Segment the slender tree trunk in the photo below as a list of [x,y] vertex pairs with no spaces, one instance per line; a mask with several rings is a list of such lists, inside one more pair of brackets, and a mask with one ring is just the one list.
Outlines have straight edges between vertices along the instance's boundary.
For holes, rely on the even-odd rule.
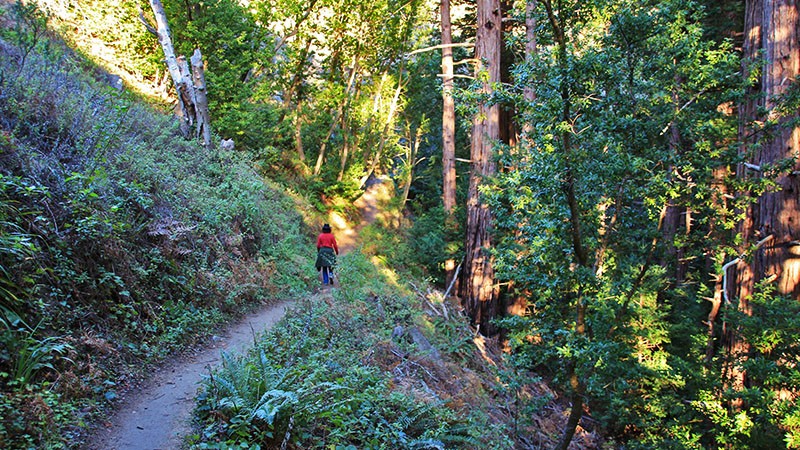
[[354,55],[353,60],[353,67],[345,93],[345,97],[339,105],[330,126],[327,134],[321,145],[317,160],[315,165],[313,174],[316,176],[320,173],[328,143],[335,131],[341,117],[344,112],[345,105],[349,103],[350,94],[354,84],[358,67],[358,59],[357,55]]
[[[456,204],[456,191],[455,138],[455,102],[453,96],[454,77],[452,41],[452,30],[450,8],[450,0],[441,0],[440,11],[441,15],[442,51],[442,93],[443,103],[442,126],[442,163],[443,183],[442,190],[443,206],[447,216],[446,221],[454,220],[453,215]],[[456,264],[454,259],[447,259],[445,263],[446,283],[448,287],[453,279]]]
[[[570,236],[576,265],[580,267],[591,268],[586,247],[584,246],[580,211],[576,191],[577,177],[574,168],[574,154],[572,146],[572,131],[565,129],[561,132],[560,142],[565,168],[565,193],[570,215]],[[562,74],[559,88],[562,105],[561,120],[564,124],[572,122],[571,111],[571,101],[567,75],[568,55],[564,25],[558,11],[554,10],[551,0],[542,0],[555,38],[558,63]],[[562,433],[562,437],[555,449],[567,450],[582,416],[583,410],[585,386],[578,373],[575,366],[575,360],[571,359],[567,366],[571,390],[571,408],[569,417]],[[582,337],[587,334],[586,323],[587,299],[583,293],[579,291],[576,302],[575,334]],[[639,279],[643,278],[649,264],[645,263],[640,273]],[[625,303],[631,299],[629,295]]]
[[[531,62],[537,53],[536,21],[534,13],[537,5],[537,0],[528,0],[526,3],[525,21],[526,31],[525,56],[527,62]],[[534,88],[530,83],[526,83],[523,89],[523,96],[526,103],[530,106],[536,99],[536,93]],[[522,126],[523,135],[530,134],[533,129],[533,124],[526,120]]]
[[[372,149],[375,147],[375,137],[378,133],[371,132],[373,123],[379,115],[383,101],[383,89],[389,77],[388,69],[382,73],[379,82],[375,89],[372,101],[372,113],[368,118],[364,128],[367,132],[367,136],[365,145],[363,145],[363,161],[370,161],[371,153]],[[362,178],[359,185],[359,189],[363,189],[370,175],[367,172]]]
[[[455,102],[452,94],[454,83],[453,55],[450,10],[450,0],[441,0],[441,7],[442,61],[442,79],[443,87],[442,92],[443,102],[442,133],[443,205],[447,214],[452,214],[456,205],[456,180],[455,157]],[[454,263],[452,269],[455,270]]]
[[418,127],[413,137],[409,134],[410,139],[412,137],[407,156],[407,161],[408,173],[404,185],[402,195],[402,205],[401,209],[404,209],[408,199],[411,185],[414,179],[413,174],[419,147],[422,135],[422,127]]
[[311,37],[306,41],[306,45],[301,52],[296,65],[292,81],[284,94],[282,111],[279,117],[279,122],[281,122],[285,116],[286,112],[291,106],[294,95],[298,92],[303,79],[303,73],[305,69],[306,63],[312,42]]
[[347,130],[347,115],[343,114],[341,121],[341,130],[343,130],[343,144],[342,149],[340,153],[340,168],[339,172],[337,176],[337,181],[341,182],[343,180],[346,169],[348,158],[349,158],[350,140]]
[[202,137],[204,146],[208,148],[211,144],[211,136],[210,117],[206,89],[206,84],[202,56],[199,49],[196,49],[191,58],[193,85],[196,103],[196,137]]
[[400,66],[397,85],[394,93],[383,129],[379,139],[378,147],[373,157],[366,175],[363,182],[365,183],[374,172],[380,163],[389,135],[390,128],[394,122],[394,118],[399,104],[400,95],[401,95],[404,84],[403,80],[404,62]]
[[[481,199],[479,188],[486,178],[496,174],[496,167],[493,156],[493,147],[500,137],[499,105],[495,104],[491,105],[481,102],[476,115],[473,120],[471,150],[471,169],[468,193],[466,235],[464,268],[459,291],[464,306],[473,323],[477,324],[485,335],[495,334],[495,327],[489,322],[497,315],[498,305],[498,290],[494,280],[493,258],[490,253],[492,243],[489,231],[492,223],[492,216],[488,206]],[[499,0],[479,0],[477,7],[477,18],[478,26],[475,49],[476,55],[476,74],[487,72],[488,76],[482,87],[482,92],[489,95],[492,91],[492,84],[500,81],[501,29],[501,13]]]
[[165,56],[166,64],[177,93],[177,111],[180,121],[180,129],[185,138],[190,135],[191,124],[195,116],[186,111],[189,105],[186,104],[189,94],[189,84],[181,72],[171,39],[171,34],[163,5],[160,0],[150,0],[150,4],[155,16],[157,27],[157,37]]
[[[525,51],[525,58],[527,62],[531,63],[537,52],[536,21],[534,13],[537,5],[537,0],[526,0],[525,21],[526,32]],[[508,295],[505,296],[505,304],[504,309],[507,315],[525,315],[527,308],[529,295],[525,295],[514,290],[513,284],[509,284]],[[522,119],[521,127],[522,135],[512,148],[512,151],[520,153],[519,158],[520,161],[526,158],[521,153],[528,151],[536,151],[532,147],[527,149],[522,149],[522,143],[526,141],[533,130],[533,124],[523,115],[517,117]],[[523,95],[526,105],[526,109],[531,108],[536,99],[536,93],[533,84],[529,81],[523,86]],[[521,233],[518,229],[517,233],[518,237]],[[508,170],[515,170],[514,166]]]
[[[708,299],[711,303],[711,307],[706,325],[708,329],[707,334],[706,355],[704,361],[705,365],[711,363],[718,347],[720,333],[717,327],[717,322],[723,303],[725,284],[723,274],[720,273],[714,276],[714,292],[712,297]],[[729,175],[729,169],[726,165],[713,169],[712,202],[716,211],[727,211],[726,197],[727,191],[726,179]],[[709,233],[718,242],[730,236],[722,236],[721,233],[727,233],[727,231],[719,228],[718,223],[729,220],[728,214],[720,213],[718,222],[711,221]],[[711,256],[713,252],[709,248],[706,260],[706,269],[711,273],[714,261]]]
[[301,165],[302,174],[307,175],[308,169],[302,138],[302,129],[303,117],[300,111],[300,105],[298,104],[296,109],[296,113],[294,123],[294,134],[295,146]]

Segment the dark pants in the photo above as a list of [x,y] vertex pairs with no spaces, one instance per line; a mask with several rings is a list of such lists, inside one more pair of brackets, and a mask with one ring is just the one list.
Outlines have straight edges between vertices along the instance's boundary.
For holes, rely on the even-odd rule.
[[315,265],[318,271],[322,271],[323,283],[328,284],[332,283],[332,272],[336,262],[336,255],[333,249],[328,247],[319,248],[317,259]]

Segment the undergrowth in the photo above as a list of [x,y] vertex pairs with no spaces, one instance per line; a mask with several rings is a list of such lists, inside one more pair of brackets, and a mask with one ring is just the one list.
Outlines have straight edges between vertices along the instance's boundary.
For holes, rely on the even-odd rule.
[[32,8],[18,6],[17,28],[0,30],[0,344],[0,448],[75,448],[81,445],[85,428],[140,377],[144,367],[205,338],[219,323],[266,302],[306,292],[311,281],[305,271],[313,257],[300,204],[252,170],[253,164],[234,152],[205,148],[181,137],[171,116],[158,112],[127,93],[114,90],[84,71],[88,63],[45,32],[44,17]]
[[[206,380],[196,413],[199,430],[192,440],[191,448],[402,449],[486,448],[514,448],[509,431],[501,421],[487,412],[492,382],[476,374],[492,372],[478,361],[480,373],[462,368],[448,351],[441,354],[412,338],[416,334],[429,336],[431,347],[445,349],[451,336],[440,334],[431,317],[423,312],[423,300],[404,283],[398,283],[396,274],[378,262],[356,252],[343,256],[338,270],[341,288],[298,302],[281,323],[260,338],[257,345],[246,355],[227,355],[223,365]],[[455,329],[467,329],[463,319],[454,308],[451,314],[437,322]],[[451,353],[473,360],[480,360],[474,345],[456,349]]]

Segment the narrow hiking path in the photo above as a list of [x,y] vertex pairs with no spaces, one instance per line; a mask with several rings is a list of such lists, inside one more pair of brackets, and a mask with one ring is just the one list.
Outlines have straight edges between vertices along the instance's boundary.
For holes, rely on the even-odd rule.
[[194,399],[203,376],[209,373],[209,368],[220,363],[222,352],[240,353],[253,343],[256,335],[269,329],[283,317],[290,303],[282,302],[247,316],[234,326],[224,336],[214,336],[214,345],[194,355],[174,361],[163,367],[140,390],[131,392],[119,407],[109,426],[99,431],[87,448],[93,450],[169,450],[179,448],[183,438],[190,430],[189,420],[194,403]]
[[[285,301],[262,309],[245,317],[223,334],[213,337],[213,345],[195,354],[176,359],[159,368],[157,373],[139,389],[128,393],[107,425],[95,431],[85,448],[89,450],[174,450],[179,449],[185,436],[191,431],[190,420],[195,397],[204,375],[221,362],[222,353],[242,353],[253,343],[256,336],[268,330],[284,316],[292,301]],[[355,250],[358,244],[358,232],[365,226],[375,221],[379,214],[381,200],[385,199],[387,187],[378,181],[370,185],[362,196],[355,204],[360,212],[361,222],[353,227],[339,214],[331,213],[328,220],[332,226],[342,254]],[[324,289],[315,296],[331,296]]]

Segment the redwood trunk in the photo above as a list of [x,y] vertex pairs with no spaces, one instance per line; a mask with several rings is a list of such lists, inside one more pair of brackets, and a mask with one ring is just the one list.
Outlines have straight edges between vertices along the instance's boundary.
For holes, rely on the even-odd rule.
[[442,135],[443,199],[444,210],[451,215],[456,205],[456,180],[455,157],[455,103],[452,95],[453,87],[453,58],[450,7],[449,0],[442,0],[441,7],[442,57],[443,88],[442,92],[443,102]]
[[[479,188],[486,178],[495,174],[496,168],[492,150],[500,135],[499,116],[499,106],[495,104],[491,105],[481,102],[473,121],[471,149],[471,168],[467,206],[467,221],[464,270],[459,293],[468,315],[485,335],[495,334],[495,328],[490,322],[496,315],[498,307],[498,290],[494,282],[493,259],[489,252],[492,247],[491,237],[489,231],[492,221],[491,213],[487,205],[482,201]],[[478,27],[476,39],[476,73],[479,77],[485,71],[488,75],[482,87],[482,92],[489,95],[492,91],[492,83],[500,82],[501,26],[501,12],[498,0],[482,0],[478,2],[477,15]]]
[[[797,200],[800,189],[800,164],[796,161],[792,170],[777,177],[778,190],[763,195],[758,201],[754,219],[761,236],[773,235],[772,244],[763,246],[763,250],[753,261],[756,281],[773,275],[779,292],[800,299],[800,245],[800,205]],[[797,0],[778,0],[764,3],[762,30],[763,49],[767,64],[762,75],[762,89],[766,96],[767,111],[772,111],[775,106],[775,97],[783,94],[794,82],[799,73],[800,57],[798,7]],[[800,127],[788,126],[788,122],[797,118],[796,112],[790,116],[779,118],[780,128],[761,148],[755,163],[762,167],[796,156],[800,148]]]
[[[530,0],[526,2],[525,22],[526,28],[525,56],[527,62],[532,63],[533,59],[537,52],[536,26],[536,22],[534,13],[536,8],[536,0]],[[523,97],[530,107],[537,97],[534,89],[530,82],[523,87]],[[532,132],[533,126],[529,121],[525,120],[522,127],[523,136]]]
[[[800,260],[797,256],[800,252],[796,243],[800,237],[800,206],[797,201],[800,190],[800,178],[796,174],[800,167],[796,162],[793,169],[777,176],[777,189],[762,195],[748,212],[747,217],[740,227],[746,246],[768,236],[772,236],[771,242],[757,250],[747,262],[747,267],[741,268],[738,279],[737,292],[740,302],[746,303],[755,283],[773,275],[779,292],[800,299]],[[798,39],[798,19],[797,2],[793,0],[766,2],[759,0],[747,3],[744,48],[746,61],[753,61],[761,51],[767,62],[760,79],[761,100],[750,100],[741,106],[742,121],[741,138],[744,145],[752,144],[760,137],[747,125],[754,120],[766,119],[755,114],[762,105],[772,118],[776,119],[775,98],[786,91],[798,75],[800,63]],[[787,158],[795,157],[800,147],[800,134],[797,127],[787,126],[788,122],[796,118],[797,113],[778,119],[780,127],[751,154],[746,146],[742,150],[744,155],[749,156],[753,165],[763,168]],[[761,176],[761,172],[739,167],[737,175],[742,178]]]
[[[752,86],[752,92],[761,94],[740,105],[742,154],[753,165],[749,168],[741,165],[736,169],[739,178],[760,177],[764,172],[750,169],[754,167],[763,169],[784,159],[794,157],[800,149],[798,128],[787,123],[796,119],[797,111],[779,118],[776,109],[776,97],[781,95],[795,82],[800,64],[798,37],[799,20],[796,0],[778,0],[774,1],[754,0],[746,2],[744,52],[745,65],[761,57],[765,59],[759,86]],[[777,188],[760,196],[752,206],[748,208],[739,229],[743,242],[742,251],[752,247],[757,242],[765,242],[751,253],[745,255],[745,261],[739,264],[734,291],[740,310],[747,314],[752,314],[750,302],[756,283],[766,279],[774,283],[778,292],[800,300],[800,246],[796,245],[800,237],[800,206],[797,201],[800,188],[799,166],[796,162],[793,168],[776,177]],[[727,337],[731,359],[729,367],[733,388],[740,389],[747,385],[746,375],[738,367],[750,350],[750,345],[734,332]],[[754,120],[763,121],[767,119],[777,120],[778,126],[767,138],[749,126]],[[758,110],[767,111],[768,117],[758,117]],[[752,152],[750,145],[759,143]],[[747,65],[743,72],[748,76]]]

